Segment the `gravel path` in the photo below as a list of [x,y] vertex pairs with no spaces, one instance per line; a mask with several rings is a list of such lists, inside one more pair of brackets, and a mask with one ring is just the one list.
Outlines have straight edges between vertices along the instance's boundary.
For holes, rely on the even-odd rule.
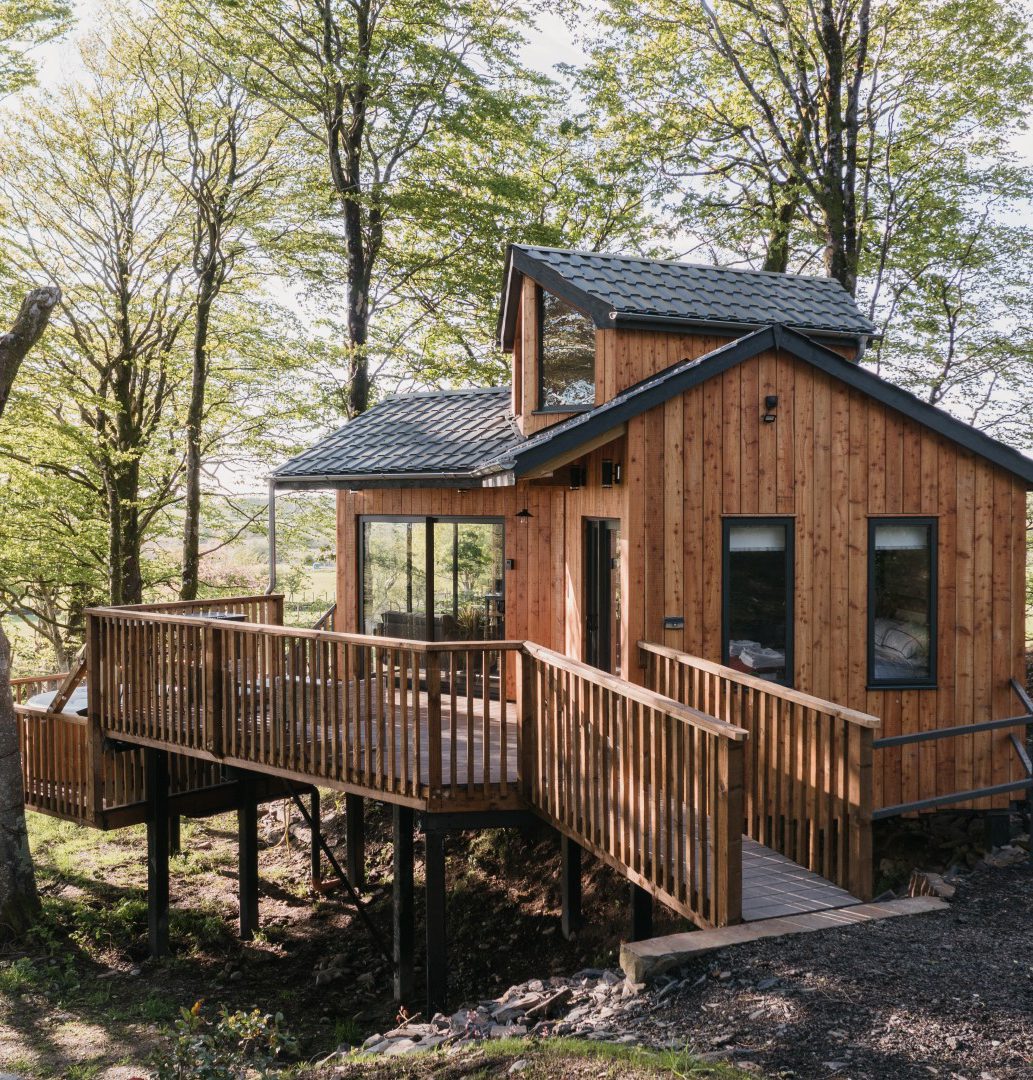
[[698,959],[681,970],[678,984],[658,982],[647,994],[654,1004],[634,1030],[648,1043],[686,1044],[770,1077],[849,1077],[855,1080],[898,1080],[934,1077],[997,1080],[1033,1077],[1033,868],[1028,862],[1004,870],[982,866],[962,880],[947,912],[887,920],[854,928],[759,942]]

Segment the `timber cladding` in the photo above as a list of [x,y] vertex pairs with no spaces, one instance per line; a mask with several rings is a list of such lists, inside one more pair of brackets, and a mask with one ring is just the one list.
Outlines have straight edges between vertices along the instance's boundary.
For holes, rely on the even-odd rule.
[[[1005,717],[1020,712],[1008,680],[1024,682],[1026,489],[1021,479],[783,351],[758,355],[629,421],[626,436],[584,457],[586,484],[572,491],[561,469],[555,478],[520,482],[513,487],[454,491],[439,488],[370,490],[338,494],[338,599],[342,630],[358,630],[358,517],[365,515],[501,517],[505,522],[506,588],[506,633],[582,659],[583,538],[585,518],[602,517],[620,520],[623,676],[638,683],[645,679],[634,644],[645,639],[717,662],[722,658],[722,528],[726,518],[785,516],[793,521],[795,556],[793,680],[797,689],[882,718],[881,737]],[[900,515],[935,519],[937,526],[937,685],[933,689],[869,690],[867,683],[868,531],[870,518]],[[1018,779],[1008,731],[996,731],[875,751],[875,806],[880,807]],[[600,331],[597,394],[604,399],[657,370],[718,347],[721,339],[638,331]],[[600,463],[607,458],[622,463],[623,483],[603,489]],[[778,396],[775,422],[761,422],[767,396]],[[664,616],[683,616],[684,627],[664,630]],[[1008,805],[1006,795],[978,806]]]
[[[639,602],[628,601],[632,634],[718,662],[722,654],[721,529],[726,517],[779,515],[793,518],[795,546],[794,685],[801,690],[882,718],[884,736],[983,721],[1021,713],[1008,680],[1024,682],[1026,489],[1023,481],[790,355],[772,351],[755,357],[631,421],[628,432],[628,484],[643,512],[630,515],[631,551],[644,550]],[[873,691],[867,688],[868,519],[894,515],[936,518],[938,526],[937,688]],[[998,731],[875,751],[875,806],[884,806],[1019,779],[1007,732]],[[761,422],[767,395],[778,395],[775,423]],[[684,629],[663,629],[664,614],[684,614]]]

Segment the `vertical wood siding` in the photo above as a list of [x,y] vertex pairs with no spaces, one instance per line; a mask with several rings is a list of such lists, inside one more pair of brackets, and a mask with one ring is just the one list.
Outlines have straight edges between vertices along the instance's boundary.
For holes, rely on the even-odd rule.
[[[506,574],[508,638],[523,638],[582,659],[583,519],[608,516],[621,522],[623,677],[643,681],[634,642],[643,638],[714,661],[721,660],[721,529],[725,516],[778,514],[795,518],[795,687],[883,719],[883,736],[1004,717],[1018,711],[1008,679],[1024,677],[1025,609],[1025,488],[1019,479],[786,354],[769,351],[630,422],[626,437],[585,457],[589,484],[573,492],[560,483],[522,482],[514,488],[458,492],[438,489],[341,492],[338,503],[338,595],[344,630],[358,630],[357,515],[366,514],[502,516],[506,523],[506,556],[516,563]],[[938,689],[893,691],[867,689],[867,611],[868,517],[894,514],[938,518]],[[1017,778],[1007,731],[875,752],[875,802],[878,807]],[[684,357],[697,357],[721,344],[720,339],[644,332],[601,331],[597,393],[605,398]],[[600,488],[600,461],[607,456],[623,464],[624,483],[612,489]],[[763,424],[764,397],[778,395],[777,422]],[[664,615],[683,615],[685,629],[663,630]],[[532,519],[514,517],[525,506]]]

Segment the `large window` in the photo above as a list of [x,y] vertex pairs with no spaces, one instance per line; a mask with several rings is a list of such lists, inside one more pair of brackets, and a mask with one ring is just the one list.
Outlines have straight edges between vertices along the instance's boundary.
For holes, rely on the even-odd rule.
[[792,519],[726,519],[724,523],[723,611],[724,619],[724,662],[737,670],[789,685],[792,679],[793,531]]
[[593,322],[578,310],[563,300],[539,288],[539,374],[540,380],[539,407],[545,409],[577,408],[595,405],[595,327]]
[[870,685],[905,686],[931,686],[935,684],[935,664],[936,522],[932,519],[899,518],[895,519],[871,519],[869,526],[868,674]]
[[419,519],[404,520],[362,519],[362,576],[361,617],[364,633],[387,637],[442,641],[502,639],[505,635],[504,574],[504,532],[502,523],[490,520]]

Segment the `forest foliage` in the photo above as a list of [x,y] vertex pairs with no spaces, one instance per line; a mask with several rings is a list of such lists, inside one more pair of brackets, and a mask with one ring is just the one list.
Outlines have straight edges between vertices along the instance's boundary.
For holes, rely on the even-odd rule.
[[[277,461],[397,388],[504,382],[507,368],[493,341],[502,258],[507,241],[670,256],[839,277],[883,333],[866,358],[882,375],[1023,448],[1032,445],[1033,342],[1029,164],[1017,150],[1033,98],[1028,8],[1013,0],[565,0],[561,9],[584,62],[550,68],[534,30],[543,10],[530,0],[155,0],[114,6],[74,32],[75,10],[55,0],[0,4],[0,74],[7,96],[0,170],[3,300],[9,318],[29,284],[60,284],[64,297],[47,335],[23,367],[0,430],[4,514],[0,518],[0,606],[37,631],[53,664],[77,646],[85,606],[261,586],[262,480]],[[301,500],[283,512],[284,550],[307,559],[333,536],[325,506]],[[34,86],[34,57],[45,42],[68,58],[63,76]]]

